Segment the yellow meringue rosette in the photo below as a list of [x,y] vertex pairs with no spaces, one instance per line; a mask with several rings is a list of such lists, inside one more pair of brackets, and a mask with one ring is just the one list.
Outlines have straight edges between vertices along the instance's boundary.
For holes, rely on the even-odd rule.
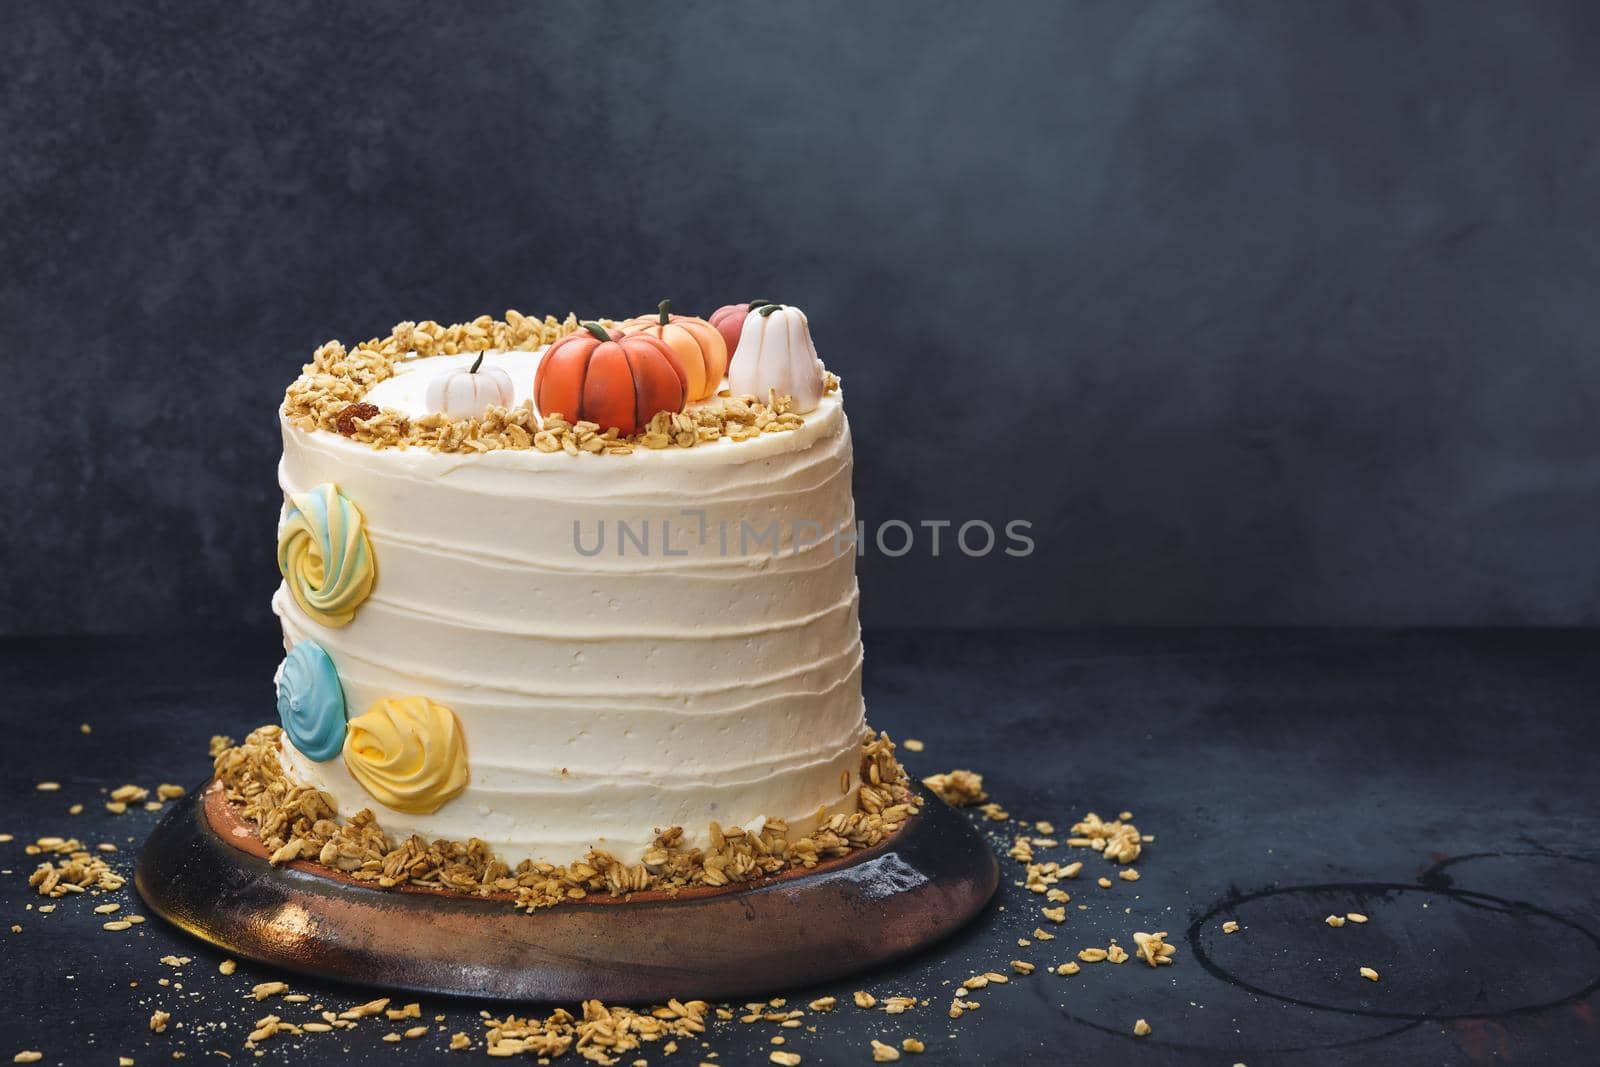
[[345,763],[352,776],[378,803],[393,810],[411,814],[430,814],[461,793],[469,781],[467,755],[458,719],[452,710],[420,695],[384,698],[350,721],[343,751]]
[[278,560],[280,571],[293,598],[308,616],[325,626],[336,628],[348,625],[361,603],[370,595],[375,576],[375,563],[359,509],[331,483],[324,483],[305,493],[292,493],[278,533]]

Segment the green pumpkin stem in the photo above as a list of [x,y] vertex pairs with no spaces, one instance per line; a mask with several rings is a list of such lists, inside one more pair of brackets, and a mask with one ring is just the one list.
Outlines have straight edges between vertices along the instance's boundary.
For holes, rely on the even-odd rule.
[[598,322],[592,321],[585,321],[580,324],[602,342],[607,342],[613,339]]
[[747,310],[755,310],[760,307],[776,302],[765,299],[759,298],[747,301]]
[[479,371],[488,349],[480,350],[476,359],[469,369],[469,373],[475,374]]
[[769,303],[754,310],[763,317],[767,317],[774,312],[781,309],[783,305],[775,303]]
[[659,316],[659,325],[664,326],[669,325],[670,317],[669,311],[670,307],[670,300],[663,300],[658,304]]

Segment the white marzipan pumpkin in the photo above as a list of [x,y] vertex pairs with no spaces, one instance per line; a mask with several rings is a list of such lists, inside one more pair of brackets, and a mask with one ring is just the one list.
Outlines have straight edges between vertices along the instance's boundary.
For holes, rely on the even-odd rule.
[[793,398],[793,410],[803,413],[815,409],[822,399],[824,386],[824,370],[811,339],[807,317],[800,309],[776,304],[752,308],[745,318],[737,348],[730,362],[729,387],[733,395],[754,394],[761,402],[766,402],[770,389]]
[[482,366],[486,352],[480,352],[470,368],[457,368],[437,374],[428,383],[424,400],[430,410],[442,413],[452,418],[474,418],[482,416],[490,405],[508,408],[514,406],[514,390],[511,378],[504,369]]

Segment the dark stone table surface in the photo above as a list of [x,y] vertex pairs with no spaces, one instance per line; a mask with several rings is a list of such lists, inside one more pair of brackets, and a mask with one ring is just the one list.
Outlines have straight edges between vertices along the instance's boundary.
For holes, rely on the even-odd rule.
[[[869,1041],[920,1037],[927,1051],[902,1063],[1340,1064],[1345,1063],[1581,1063],[1600,1057],[1600,788],[1597,783],[1600,632],[1140,631],[868,634],[869,718],[894,736],[926,742],[905,761],[919,775],[961,766],[977,770],[1013,820],[1054,822],[1058,837],[1082,813],[1129,810],[1154,839],[1136,865],[1142,878],[1100,889],[1093,880],[1113,866],[1089,851],[1064,924],[1045,923],[1015,861],[1005,860],[1002,890],[986,914],[957,938],[889,968],[826,988],[787,992],[791,1006],[831,993],[842,1005],[797,1030],[724,1022],[670,1056],[650,1044],[622,1062],[764,1064],[779,1032],[804,1064],[871,1063]],[[49,1064],[249,1059],[244,1037],[260,1015],[312,1018],[309,1004],[256,1003],[249,987],[273,978],[339,1009],[379,994],[304,980],[244,962],[230,978],[217,973],[221,955],[154,919],[125,933],[104,932],[92,906],[106,899],[140,911],[132,886],[101,899],[67,898],[40,915],[24,845],[45,834],[116,843],[115,865],[126,874],[156,813],[108,814],[105,794],[120,784],[199,783],[208,773],[207,738],[269,722],[276,635],[259,632],[187,638],[15,639],[0,642],[0,832],[15,838],[0,845],[0,1054],[39,1049]],[[483,1059],[481,1012],[532,1009],[421,997],[428,1036],[391,1045],[388,1023],[263,1043],[261,1062],[421,1063],[444,1059],[449,1033],[466,1030],[476,1046],[445,1061]],[[1165,930],[1178,949],[1174,966],[1096,963],[1067,978],[1044,971],[1086,946],[1131,943],[1134,930]],[[983,1006],[954,1023],[945,1016],[955,982],[1017,959],[1036,962],[1037,972],[973,994]],[[853,989],[929,1001],[897,1017],[848,1005]],[[1002,852],[1027,827],[970,813]],[[1325,915],[1365,912],[1368,924],[1327,927]],[[147,1028],[154,1009],[173,1014],[165,1034]],[[158,962],[168,953],[193,957],[179,969]],[[1364,964],[1381,972],[1377,984],[1358,977]],[[1079,858],[1058,847],[1040,857]],[[1056,939],[1031,939],[1042,924]]]

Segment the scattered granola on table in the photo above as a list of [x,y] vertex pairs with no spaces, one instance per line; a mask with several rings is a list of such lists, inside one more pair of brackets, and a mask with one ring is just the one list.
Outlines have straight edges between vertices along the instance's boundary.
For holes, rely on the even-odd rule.
[[1118,863],[1127,864],[1138,858],[1142,850],[1142,837],[1137,827],[1122,818],[1109,822],[1103,821],[1097,814],[1090,812],[1071,828],[1072,837],[1066,843],[1071,846],[1091,848],[1101,852],[1108,859]]
[[1134,932],[1133,939],[1137,948],[1137,955],[1152,967],[1171,964],[1173,956],[1176,952],[1176,946],[1166,943],[1163,939],[1168,936],[1166,932],[1147,933],[1143,932]]
[[92,891],[115,891],[125,886],[125,879],[114,871],[103,859],[89,852],[77,838],[43,837],[25,849],[30,854],[66,855],[64,860],[41,863],[29,878],[29,885],[35,888],[39,895],[55,898]]
[[[270,853],[325,862],[383,887],[404,881],[474,892],[508,892],[523,907],[536,908],[592,892],[626,893],[641,888],[727,884],[850,851],[893,831],[915,812],[916,801],[888,738],[874,735],[863,745],[862,782],[867,783],[858,810],[790,843],[781,823],[754,837],[739,828],[712,827],[715,844],[698,864],[682,862],[681,831],[668,830],[642,864],[630,869],[597,852],[569,869],[527,864],[507,870],[480,843],[391,843],[365,810],[341,825],[326,796],[288,782],[277,763],[278,727],[265,727],[237,746],[214,738],[217,777],[248,819],[255,822]],[[561,1008],[544,1017],[484,1017],[484,1050],[495,1058],[524,1055],[547,1060],[571,1054],[601,1064],[622,1064],[650,1045],[671,1056],[679,1039],[704,1036],[711,1019],[733,1019],[733,1012],[696,1000],[637,1010],[588,1001],[579,1015]],[[1072,827],[1073,839],[1057,843],[1046,820],[1032,824],[1036,833],[1013,838],[1009,854],[1025,866],[1026,888],[1059,906],[1042,909],[1047,920],[1062,923],[1069,897],[1056,883],[1077,876],[1083,864],[1036,863],[1033,850],[1064,845],[1095,848],[1114,862],[1132,863],[1145,840],[1125,815],[1110,823],[1090,813]],[[124,880],[76,838],[44,837],[27,847],[30,854],[49,856],[29,880],[42,896],[121,889]],[[253,1050],[270,1039],[334,1032],[371,1017],[393,1022],[421,1020],[420,1004],[394,1008],[386,997],[337,1013],[313,1006],[322,1016],[308,1020],[269,1015],[255,1021],[245,1047]],[[1079,961],[1117,963],[1135,957],[1151,968],[1172,964],[1176,951],[1162,932],[1137,931],[1133,956],[1116,944],[1079,950]],[[960,770],[928,779],[929,788],[957,805],[987,803],[981,776]],[[972,992],[1005,984],[1008,975],[990,970],[963,981],[947,1012],[952,1021],[980,1007]],[[799,1029],[804,1013],[775,998],[744,1018]],[[926,1048],[920,1040],[885,1038],[869,1044],[875,1062],[891,1062]],[[920,1002],[913,996],[874,997],[862,990],[851,998],[859,1007],[896,1014],[912,1011]],[[291,1007],[312,998],[288,993],[288,983],[272,980],[251,985],[248,994],[258,1001],[277,996]],[[431,1028],[421,1023],[377,1037],[389,1043],[428,1038]],[[469,1035],[440,1028],[440,1051],[475,1048]],[[155,1009],[148,1023],[152,1034],[169,1032],[172,1013]],[[127,784],[112,794],[134,804],[149,791]],[[815,998],[806,1005],[814,1014],[831,1012],[839,998]],[[1040,965],[1019,958],[1008,967],[1022,981]],[[781,1048],[768,1056],[776,1064],[801,1063],[801,1055]],[[1045,969],[1062,977],[1079,974],[1080,963],[1072,960]],[[164,801],[182,796],[182,787],[164,783],[154,791]],[[1330,924],[1366,922],[1360,912],[1328,917]],[[1020,946],[1055,938],[1037,925]],[[175,968],[191,963],[190,957],[168,955],[160,962]],[[108,902],[92,909],[109,917],[121,907]],[[1137,1037],[1152,1033],[1142,1017],[1133,1026]],[[234,961],[225,959],[217,968],[222,975],[234,974]],[[141,916],[106,925],[129,930]],[[1376,983],[1378,972],[1363,966],[1361,976]],[[1126,866],[1117,876],[1132,881],[1136,869]],[[1232,933],[1239,925],[1228,919],[1222,929]]]
[[979,809],[986,819],[993,821],[1002,822],[1010,818],[1009,813],[999,803],[992,802],[980,805]]

